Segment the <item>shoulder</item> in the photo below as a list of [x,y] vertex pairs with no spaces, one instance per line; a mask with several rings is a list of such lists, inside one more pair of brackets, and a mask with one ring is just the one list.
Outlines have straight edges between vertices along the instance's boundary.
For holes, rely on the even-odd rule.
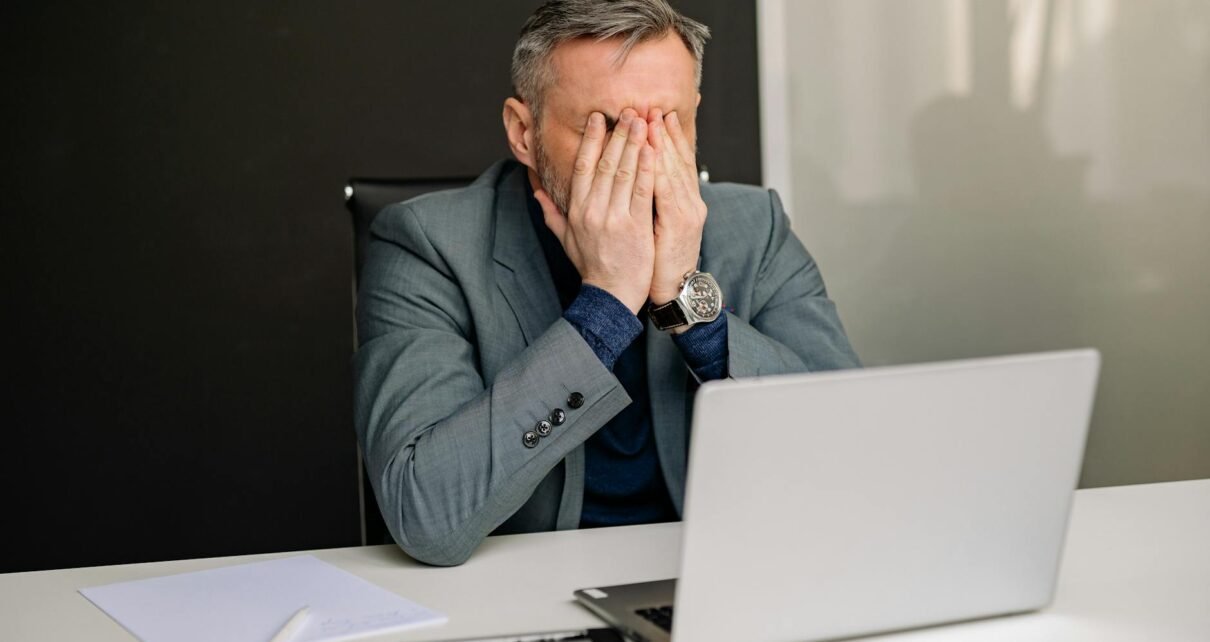
[[770,206],[771,190],[759,186],[725,182],[723,183],[701,183],[701,193],[704,201],[710,206],[716,205],[731,208],[739,208],[757,210],[768,210]]
[[375,218],[370,227],[370,237],[410,247],[418,241],[439,246],[451,244],[469,244],[477,240],[489,242],[501,163],[490,168],[467,187],[435,191],[384,208]]
[[756,186],[731,183],[706,183],[701,186],[702,197],[708,208],[708,212],[703,241],[718,252],[763,253],[771,246],[776,247],[788,232],[789,224],[779,199],[773,190]]
[[732,183],[704,183],[701,187],[702,197],[708,208],[707,225],[735,234],[754,234],[758,236],[767,236],[772,227],[779,224],[778,218],[785,217],[780,201],[773,190],[757,186]]

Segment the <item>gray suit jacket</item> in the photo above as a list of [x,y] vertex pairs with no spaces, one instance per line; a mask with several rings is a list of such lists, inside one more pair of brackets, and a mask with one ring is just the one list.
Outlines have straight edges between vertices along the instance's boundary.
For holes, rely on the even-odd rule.
[[[358,348],[355,355],[355,424],[372,485],[390,532],[407,554],[428,564],[453,565],[464,562],[487,534],[577,528],[580,518],[584,481],[583,443],[630,402],[630,398],[574,328],[561,317],[561,307],[526,206],[526,168],[510,160],[495,164],[468,188],[431,194],[386,208],[374,221],[357,304]],[[729,376],[743,377],[859,366],[815,263],[795,237],[775,193],[754,187],[703,183],[701,191],[709,210],[701,251],[701,267],[720,282],[728,310]],[[649,326],[640,339],[646,343],[653,429],[662,471],[675,506],[682,511],[694,382],[670,336]],[[566,410],[567,420],[534,448],[526,448],[521,436],[557,408]],[[567,398],[578,391],[585,399],[581,407],[572,409]]]

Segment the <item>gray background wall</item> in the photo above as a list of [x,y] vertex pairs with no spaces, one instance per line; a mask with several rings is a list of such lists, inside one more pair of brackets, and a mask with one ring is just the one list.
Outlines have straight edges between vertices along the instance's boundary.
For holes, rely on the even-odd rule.
[[761,0],[761,35],[767,174],[772,185],[790,193],[796,229],[816,255],[857,349],[869,364],[889,364],[1087,346],[1103,351],[1103,372],[1080,483],[1095,486],[1210,477],[1210,111],[1210,2],[1201,0],[924,0]]
[[[472,176],[506,153],[500,122],[512,45],[535,0],[462,3],[373,1],[361,2],[120,3],[7,1],[0,10],[0,64],[5,140],[0,150],[0,229],[7,328],[1,335],[6,398],[0,417],[6,439],[0,451],[0,572],[348,545],[360,543],[355,444],[351,423],[351,229],[341,200],[348,177]],[[716,31],[706,65],[700,123],[702,158],[718,179],[760,182],[754,3],[750,1],[708,0],[682,4]]]

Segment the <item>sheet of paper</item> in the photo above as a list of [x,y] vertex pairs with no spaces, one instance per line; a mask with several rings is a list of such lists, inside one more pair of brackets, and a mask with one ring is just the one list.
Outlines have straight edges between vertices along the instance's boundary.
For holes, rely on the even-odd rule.
[[294,642],[327,642],[351,639],[371,633],[392,632],[445,623],[447,618],[307,554],[280,559],[82,589],[78,591],[143,642],[198,642],[227,641],[268,642],[301,607],[310,606],[311,616],[293,638]]

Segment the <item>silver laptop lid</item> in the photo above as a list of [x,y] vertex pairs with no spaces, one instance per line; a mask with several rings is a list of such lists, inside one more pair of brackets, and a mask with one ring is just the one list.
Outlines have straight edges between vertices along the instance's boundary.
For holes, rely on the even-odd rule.
[[697,394],[687,489],[682,569],[676,597],[673,642],[816,640],[885,631],[1040,608],[1052,599],[1072,494],[1076,486],[1099,367],[1097,351],[1076,351],[705,384]]

